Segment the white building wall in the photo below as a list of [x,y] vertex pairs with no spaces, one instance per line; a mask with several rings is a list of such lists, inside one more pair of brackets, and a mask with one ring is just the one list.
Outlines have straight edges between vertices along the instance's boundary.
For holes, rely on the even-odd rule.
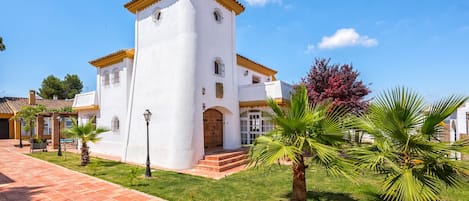
[[[195,116],[196,127],[194,130],[194,136],[197,140],[196,153],[194,164],[203,157],[203,141],[204,137],[203,128],[203,106],[205,103],[205,109],[216,109],[223,113],[224,132],[223,145],[223,149],[236,149],[240,147],[239,112],[238,89],[238,74],[236,70],[236,41],[235,28],[236,14],[228,10],[214,0],[193,0],[197,13],[196,29],[198,34],[197,47],[197,54],[196,91],[195,95],[196,99]],[[221,60],[224,66],[224,72],[222,77],[214,74],[214,62],[217,58]],[[216,83],[223,83],[223,98],[216,98]],[[220,22],[217,22],[214,17],[214,10],[220,11],[224,19]],[[206,95],[201,94],[202,88],[206,89]]]
[[[127,161],[139,163],[144,163],[146,158],[146,143],[146,129],[143,113],[148,108],[153,114],[150,125],[150,155],[151,165],[174,169],[184,169],[192,167],[204,156],[203,111],[212,108],[219,110],[224,114],[224,149],[240,148],[238,89],[237,74],[235,70],[236,62],[235,45],[235,14],[227,10],[213,0],[163,0],[136,13],[136,46],[134,72],[131,89],[128,117],[129,122],[125,140],[125,151],[122,158]],[[224,64],[224,77],[215,76],[213,70],[213,63],[218,57]],[[223,83],[224,96],[221,100],[215,97],[215,86],[217,82]],[[215,8],[220,9],[224,18],[222,23],[215,22],[213,12]],[[155,22],[151,14],[157,10],[161,10],[161,20]],[[205,87],[205,95],[201,94]]]
[[[239,65],[237,65],[238,81],[238,82],[240,86],[244,85],[248,85],[253,84],[252,81],[253,80],[252,77],[255,76],[261,78],[261,83],[273,81],[271,76],[267,76],[265,75],[254,71]],[[247,74],[246,72],[247,70]]]
[[[453,116],[450,120],[450,142],[453,142],[460,139],[460,134],[467,134],[467,123],[466,114],[469,113],[469,104],[465,103],[464,105],[457,109],[456,114],[456,116]],[[455,133],[454,128],[456,128],[456,132]],[[456,123],[456,125],[452,124]]]
[[[194,111],[196,107],[194,97],[195,92],[196,48],[195,11],[191,1],[187,0],[164,0],[136,13],[136,43],[134,71],[130,93],[131,99],[129,103],[129,118],[124,147],[123,160],[138,163],[145,163],[146,157],[146,128],[143,113],[148,108],[153,114],[149,127],[150,133],[150,156],[152,165],[175,169],[191,168],[194,164],[193,159],[195,149],[193,147]],[[162,15],[160,21],[154,22],[151,15],[157,9],[161,9]]]
[[[99,111],[96,121],[97,127],[103,127],[110,130],[100,135],[101,140],[94,144],[92,142],[90,146],[93,152],[105,154],[120,157],[122,152],[122,144],[124,133],[124,127],[126,118],[127,106],[128,76],[127,69],[131,68],[132,59],[125,58],[122,62],[98,69],[98,78],[97,76],[98,90]],[[110,74],[110,80],[108,85],[103,84],[103,78],[105,71]],[[119,121],[119,129],[113,130],[112,125],[112,121],[116,116]],[[114,82],[114,76],[113,71],[118,69],[119,73],[119,82]],[[84,115],[81,119],[88,121]]]

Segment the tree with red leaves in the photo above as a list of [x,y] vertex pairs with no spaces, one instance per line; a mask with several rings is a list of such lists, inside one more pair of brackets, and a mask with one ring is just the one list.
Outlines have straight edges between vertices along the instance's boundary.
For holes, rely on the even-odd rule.
[[354,113],[365,110],[369,102],[363,98],[372,91],[360,80],[357,80],[359,73],[353,69],[353,66],[348,64],[329,64],[330,59],[315,59],[315,63],[311,68],[306,77],[302,78],[302,82],[306,87],[308,91],[308,96],[310,103],[318,103],[327,99],[331,99],[333,105],[338,106],[343,106],[349,108]]

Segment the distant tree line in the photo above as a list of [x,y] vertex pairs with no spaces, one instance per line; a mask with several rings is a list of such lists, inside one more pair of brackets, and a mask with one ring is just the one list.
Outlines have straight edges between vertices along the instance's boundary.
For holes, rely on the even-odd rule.
[[44,79],[38,93],[42,98],[47,99],[52,99],[55,95],[59,99],[72,99],[77,94],[81,93],[83,86],[83,84],[78,75],[73,74],[73,75],[68,74],[64,77],[64,81],[58,78],[53,75],[50,75]]

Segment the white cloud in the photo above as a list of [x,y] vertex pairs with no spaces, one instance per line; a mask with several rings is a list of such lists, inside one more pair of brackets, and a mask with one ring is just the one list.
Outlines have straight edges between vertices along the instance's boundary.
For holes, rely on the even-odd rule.
[[304,53],[307,54],[312,54],[314,51],[315,47],[316,46],[312,44],[308,44],[307,48]]
[[321,41],[322,42],[318,43],[318,48],[323,49],[332,49],[344,47],[355,46],[372,47],[378,45],[378,41],[376,39],[370,38],[366,35],[362,36],[355,31],[355,29],[351,28],[344,28],[336,31],[334,35],[330,36],[324,36]]
[[277,3],[279,4],[283,1],[281,0],[245,0],[248,5],[251,6],[260,6],[260,7],[264,6],[269,3]]

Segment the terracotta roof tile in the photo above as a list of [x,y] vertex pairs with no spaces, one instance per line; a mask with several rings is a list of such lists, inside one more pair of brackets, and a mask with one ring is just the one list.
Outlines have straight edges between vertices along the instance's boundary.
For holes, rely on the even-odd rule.
[[0,98],[0,114],[13,114],[13,112],[9,106],[8,107],[7,100],[4,98]]
[[[43,105],[48,109],[60,109],[64,107],[71,107],[73,103],[73,100],[60,100],[40,99],[36,99],[36,104],[39,105]],[[8,105],[13,112],[17,112],[21,110],[21,107],[29,105],[28,103],[28,99],[26,98],[8,97],[3,98],[5,99]]]

